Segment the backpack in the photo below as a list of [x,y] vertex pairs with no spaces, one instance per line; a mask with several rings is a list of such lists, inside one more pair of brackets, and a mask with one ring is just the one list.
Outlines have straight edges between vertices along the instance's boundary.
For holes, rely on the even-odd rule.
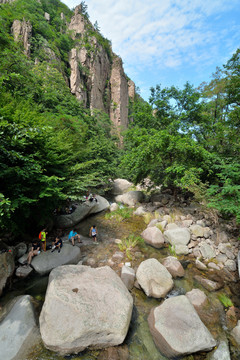
[[39,240],[43,239],[42,238],[42,232],[40,232],[39,235]]

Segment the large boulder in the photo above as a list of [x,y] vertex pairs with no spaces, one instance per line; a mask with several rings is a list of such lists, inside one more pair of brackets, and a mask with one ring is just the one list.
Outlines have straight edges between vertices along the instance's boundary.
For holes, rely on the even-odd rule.
[[121,344],[124,340],[126,336],[131,318],[133,305],[133,300],[126,287],[116,273],[108,266],[97,268],[79,265],[74,266],[70,265],[56,268],[51,272],[45,300],[40,316],[40,330],[43,342],[48,349],[58,352],[62,355],[78,353],[87,348],[91,348],[100,349]]
[[184,255],[188,254],[189,250],[187,246],[190,240],[190,232],[188,228],[174,228],[176,229],[166,230],[164,233],[165,240],[173,246],[177,255],[179,255],[184,254]]
[[153,336],[155,344],[163,355],[169,358],[191,354],[200,351],[209,351],[216,346],[216,342],[206,327],[202,322],[193,306],[185,295],[180,296],[172,297],[166,300],[159,306],[151,310],[148,320],[150,330]]
[[162,248],[164,245],[164,238],[162,233],[159,228],[158,228],[155,226],[151,227],[148,227],[143,231],[141,235],[147,244],[148,244],[156,248]]
[[55,216],[54,221],[56,227],[59,228],[68,228],[72,227],[77,224],[83,219],[88,216],[88,215],[97,213],[102,211],[108,209],[110,205],[108,201],[103,197],[98,195],[96,195],[97,202],[95,201],[90,202],[88,201],[85,202],[77,205],[75,209],[71,214]]
[[[47,274],[53,269],[59,266],[69,264],[76,264],[80,261],[81,253],[79,246],[73,246],[69,244],[63,244],[60,254],[56,251],[52,252],[50,251],[42,252],[38,255],[33,257],[31,264],[35,271],[41,275]],[[19,262],[22,263],[26,260],[27,255],[25,255],[19,259]]]
[[144,201],[144,196],[143,192],[139,191],[130,191],[126,193],[125,193],[122,195],[120,195],[116,196],[115,200],[129,206],[134,206],[138,203],[140,203]]
[[7,283],[10,278],[13,274],[15,267],[14,259],[13,254],[9,252],[5,252],[5,253],[0,254],[0,296],[1,296],[3,289]]
[[19,298],[14,301],[14,304],[10,306],[10,310],[3,320],[0,324],[0,347],[1,359],[8,360],[15,359],[22,360],[27,358],[25,356],[28,350],[29,351],[31,346],[35,345],[36,343],[40,341],[40,335],[37,326],[35,317],[34,308],[31,301],[31,298],[28,294]]
[[173,282],[171,274],[168,271],[158,260],[153,258],[144,261],[140,264],[136,272],[136,276],[138,283],[144,291],[146,295],[152,297],[157,298],[161,298],[165,297],[168,292],[173,288]]
[[130,182],[124,179],[116,179],[113,181],[113,185],[112,194],[115,195],[120,195],[127,191],[133,184]]

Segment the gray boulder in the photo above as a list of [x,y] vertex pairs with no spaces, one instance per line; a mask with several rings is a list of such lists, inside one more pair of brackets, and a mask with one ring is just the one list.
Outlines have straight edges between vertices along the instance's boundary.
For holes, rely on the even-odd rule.
[[1,359],[7,360],[16,359],[21,360],[26,359],[26,354],[30,349],[35,344],[40,341],[40,335],[36,323],[34,308],[31,302],[31,298],[28,294],[17,299],[14,304],[10,306],[10,310],[3,320],[0,324],[0,347]]
[[130,206],[134,206],[138,203],[140,203],[144,201],[144,196],[143,192],[139,191],[130,191],[126,193],[122,194],[124,195],[119,195],[114,199],[118,202],[120,202],[126,205]]
[[94,269],[87,266],[75,265],[57,267],[50,274],[48,287],[44,304],[40,316],[40,330],[43,342],[48,349],[55,351],[62,355],[78,353],[88,348],[100,349],[121,344],[124,340],[126,336],[131,318],[133,305],[133,301],[132,297],[119,277],[111,268],[107,266]]
[[0,297],[1,295],[3,290],[11,276],[13,275],[15,267],[14,258],[12,253],[8,252],[0,254]]
[[213,249],[210,245],[203,241],[199,245],[202,256],[205,259],[210,259],[216,257],[216,255]]
[[87,201],[81,204],[78,204],[76,208],[73,213],[65,215],[54,216],[54,220],[55,226],[58,228],[69,228],[77,224],[83,219],[88,216],[88,215],[93,214],[100,212],[109,208],[110,206],[109,202],[103,197],[96,194],[97,202],[93,201],[91,202]]
[[198,237],[203,237],[204,235],[204,230],[202,226],[198,225],[194,224],[196,225],[191,225],[190,228],[191,235],[192,234]]
[[149,327],[156,345],[162,354],[168,358],[176,357],[194,353],[200,351],[209,351],[216,346],[216,342],[206,327],[202,322],[193,306],[187,298],[186,296],[182,295],[167,299],[159,306],[151,310],[148,320]]
[[[43,275],[50,273],[49,272],[53,269],[59,266],[69,264],[76,264],[80,261],[81,253],[79,246],[73,246],[69,244],[63,244],[60,254],[56,249],[53,253],[49,250],[45,252],[42,252],[38,255],[33,258],[31,265],[38,274]],[[19,259],[19,262],[22,263],[26,260],[27,256],[28,255],[24,255],[23,257]]]
[[159,229],[155,226],[151,226],[153,227],[147,227],[141,234],[146,243],[156,248],[162,248],[164,245],[164,238],[162,233],[160,229]]
[[174,229],[168,230],[164,232],[164,236],[167,242],[175,246],[179,245],[183,245],[185,246],[189,243],[190,239],[190,233],[188,228],[176,228]]
[[127,191],[133,184],[130,182],[124,179],[116,179],[113,181],[113,185],[112,194],[115,195],[120,195]]
[[157,298],[161,298],[165,297],[168,292],[172,289],[174,284],[171,275],[165,267],[157,260],[152,258],[144,261],[140,264],[136,272],[136,276],[138,283],[144,291],[146,295],[152,297]]

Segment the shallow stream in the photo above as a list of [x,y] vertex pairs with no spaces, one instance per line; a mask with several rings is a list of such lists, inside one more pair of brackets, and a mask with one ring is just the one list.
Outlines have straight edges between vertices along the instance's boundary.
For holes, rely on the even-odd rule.
[[[87,258],[93,258],[96,262],[96,266],[102,266],[107,265],[113,254],[119,250],[118,245],[113,241],[116,239],[122,239],[132,234],[139,235],[146,227],[142,217],[135,216],[127,220],[119,222],[106,219],[104,213],[90,217],[82,222],[76,227],[79,233],[85,237],[88,236],[89,228],[94,224],[97,226],[99,234],[98,245],[91,244],[82,247],[83,265]],[[164,360],[166,358],[160,354],[153,341],[148,327],[147,318],[151,309],[156,306],[160,305],[163,299],[148,298],[142,291],[135,288],[131,291],[134,301],[134,306],[132,319],[127,337],[122,345],[118,347],[118,357],[115,359],[144,360]],[[196,282],[193,278],[193,276],[201,273],[193,265],[192,261],[186,257],[179,258],[185,269],[185,276],[174,281],[175,286],[167,297],[183,294],[195,288],[199,288],[204,291],[209,300],[209,308],[200,315],[201,319],[210,331],[216,340],[225,339],[230,336],[225,322],[225,311],[224,307],[218,299],[219,293],[227,295],[232,301],[235,306],[240,307],[240,295],[239,283],[234,284],[234,290],[232,284],[225,284],[224,288],[216,292],[209,292]],[[14,282],[11,290],[7,292],[1,300],[1,305],[3,305],[16,296],[26,294],[33,296],[36,301],[36,309],[40,312],[43,303],[48,281],[48,276],[41,277],[33,274],[29,279]],[[55,353],[48,350],[40,343],[25,360],[61,360],[65,359],[86,360],[99,360],[110,359],[104,350],[98,351],[86,351],[77,355],[64,357],[60,356]],[[171,255],[167,247],[159,250],[146,245],[133,248],[131,252],[131,260],[126,255],[122,262],[131,262],[132,267],[136,269],[140,262],[149,258],[155,258],[160,260],[169,255]],[[209,358],[209,354],[204,353],[187,356],[181,359],[188,360],[204,360]],[[231,360],[240,360],[240,351],[229,342],[231,353]],[[122,264],[116,263],[112,268],[120,275]]]

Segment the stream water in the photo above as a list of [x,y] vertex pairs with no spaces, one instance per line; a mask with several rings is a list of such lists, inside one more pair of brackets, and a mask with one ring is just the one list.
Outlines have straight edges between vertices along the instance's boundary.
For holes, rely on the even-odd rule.
[[[82,249],[83,264],[87,258],[94,258],[97,266],[107,265],[113,254],[119,250],[118,245],[113,241],[116,239],[122,239],[130,234],[140,235],[146,227],[142,217],[135,217],[119,222],[112,220],[107,220],[103,213],[90,217],[83,221],[76,227],[79,233],[84,236],[88,236],[89,228],[94,224],[97,226],[99,234],[99,245],[91,245],[83,246]],[[159,306],[163,299],[148,298],[142,291],[135,288],[131,291],[134,301],[134,306],[132,319],[127,337],[122,345],[118,347],[119,359],[140,360],[164,360],[166,358],[160,354],[154,343],[148,327],[147,318],[152,307]],[[174,281],[175,285],[173,289],[167,296],[168,297],[184,294],[194,288],[199,288],[205,292],[209,300],[209,304],[208,309],[203,312],[200,317],[212,334],[216,340],[225,339],[230,336],[225,322],[225,310],[218,298],[219,293],[227,295],[232,301],[234,305],[240,307],[239,288],[239,284],[235,284],[234,289],[229,284],[225,284],[224,288],[217,292],[209,292],[202,288],[192,277],[199,272],[193,265],[191,261],[184,256],[181,260],[185,270],[185,276]],[[1,305],[5,304],[14,297],[19,295],[28,294],[32,296],[36,301],[36,308],[39,313],[43,303],[48,281],[48,276],[41,277],[33,274],[29,279],[14,282],[11,289],[1,299]],[[77,355],[64,357],[58,355],[44,348],[43,344],[39,343],[25,360],[61,360],[65,359],[86,360],[101,360],[108,359],[103,350],[96,351],[86,351]],[[133,248],[131,260],[125,256],[123,262],[131,261],[132,267],[136,269],[140,262],[149,258],[155,258],[160,260],[169,255],[169,248],[155,249],[147,245]],[[183,360],[203,360],[209,358],[209,354],[205,353],[201,353],[184,357]],[[231,360],[240,360],[240,351],[229,342],[231,353]],[[121,264],[116,264],[112,267],[120,276],[121,270]]]

